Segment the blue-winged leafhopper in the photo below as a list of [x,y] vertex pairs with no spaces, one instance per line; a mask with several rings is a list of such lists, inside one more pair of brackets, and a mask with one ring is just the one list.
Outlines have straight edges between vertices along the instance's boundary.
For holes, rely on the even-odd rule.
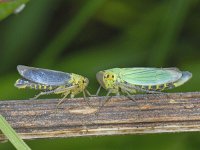
[[15,84],[16,87],[20,89],[28,88],[31,89],[42,90],[42,91],[32,99],[37,99],[38,97],[42,95],[53,94],[64,94],[63,98],[59,101],[58,106],[69,94],[71,98],[72,98],[79,93],[83,92],[84,98],[86,98],[86,93],[88,94],[90,93],[86,90],[87,84],[88,86],[89,81],[87,78],[77,74],[72,73],[68,73],[46,69],[31,67],[26,66],[22,65],[17,65],[17,69],[22,78],[17,80]]

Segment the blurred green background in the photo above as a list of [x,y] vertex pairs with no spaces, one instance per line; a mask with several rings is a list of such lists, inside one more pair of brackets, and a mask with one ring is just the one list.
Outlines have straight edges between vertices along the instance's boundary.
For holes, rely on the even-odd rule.
[[[28,2],[24,10],[20,13],[16,15],[12,14],[0,22],[0,100],[19,99],[26,99],[34,96],[37,92],[30,90],[18,90],[13,85],[15,81],[19,76],[16,70],[16,66],[20,64],[77,73],[85,76],[90,79],[89,91],[93,93],[97,90],[98,85],[95,79],[96,72],[100,70],[116,67],[176,67],[193,73],[193,78],[186,84],[169,92],[199,91],[200,78],[200,1],[198,0],[93,0],[36,0]],[[96,150],[111,149],[138,149],[187,150],[196,150],[200,148],[200,133],[180,133],[178,134],[138,135],[82,138],[62,139],[40,140],[26,141],[31,148],[36,149],[57,149],[61,150],[70,149],[92,149]],[[0,143],[0,149],[10,150],[14,149],[10,143]],[[2,8],[0,3],[0,15]]]

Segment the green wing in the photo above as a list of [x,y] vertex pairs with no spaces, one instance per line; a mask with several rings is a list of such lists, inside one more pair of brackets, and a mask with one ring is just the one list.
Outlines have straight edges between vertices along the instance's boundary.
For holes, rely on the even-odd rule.
[[138,85],[155,85],[169,83],[174,82],[181,78],[182,74],[183,73],[176,68],[122,68],[119,74],[120,77],[122,81],[126,81],[128,83]]

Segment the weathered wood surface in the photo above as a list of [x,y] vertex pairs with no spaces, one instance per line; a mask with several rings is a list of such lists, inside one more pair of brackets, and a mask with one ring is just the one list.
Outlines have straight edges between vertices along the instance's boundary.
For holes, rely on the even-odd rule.
[[[67,99],[56,110],[56,106],[58,99],[27,100],[20,100],[0,101],[0,112],[17,132],[20,134],[23,139],[48,138],[68,137],[85,136],[113,135],[126,134],[139,134],[152,133],[175,132],[179,132],[200,131],[200,92],[191,92],[189,93],[157,94],[153,94],[138,95],[134,96],[135,102],[125,97],[114,97],[100,110],[98,114],[94,113],[98,110],[99,101],[105,98],[103,97],[94,97],[90,98],[90,104],[94,106],[94,108],[88,106],[85,100],[81,98]],[[0,140],[5,140],[4,136],[0,133]]]

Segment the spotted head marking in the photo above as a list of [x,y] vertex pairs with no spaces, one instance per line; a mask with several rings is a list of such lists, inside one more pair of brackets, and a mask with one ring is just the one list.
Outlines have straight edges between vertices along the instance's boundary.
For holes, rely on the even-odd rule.
[[114,73],[110,71],[99,71],[96,75],[96,77],[100,85],[105,89],[112,89],[112,91],[118,91],[118,87],[119,88],[116,84],[117,80],[117,74]]

